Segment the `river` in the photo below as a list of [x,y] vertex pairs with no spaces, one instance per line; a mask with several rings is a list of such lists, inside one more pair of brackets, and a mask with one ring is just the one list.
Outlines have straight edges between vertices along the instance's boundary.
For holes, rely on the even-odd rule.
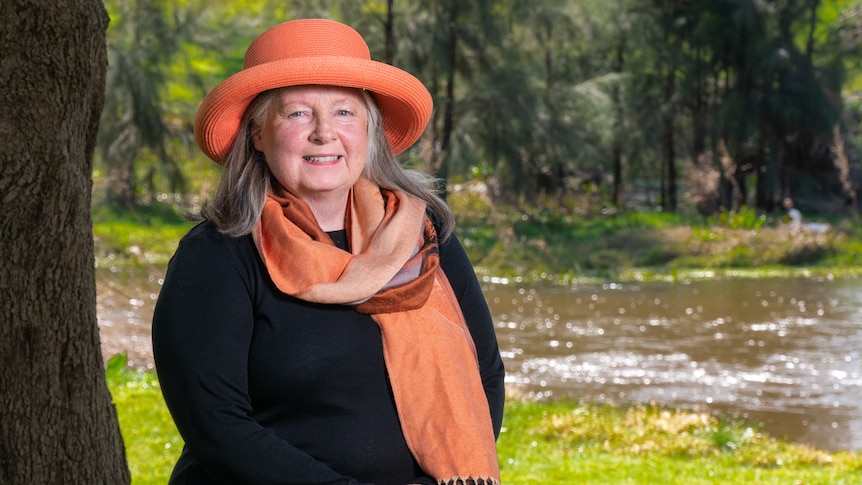
[[507,368],[509,385],[535,399],[566,398],[621,404],[649,402],[718,411],[762,424],[772,434],[829,450],[862,449],[862,283],[859,279],[797,278],[793,279],[727,279],[678,283],[621,284],[542,288],[489,284],[487,293]]
[[[785,279],[718,279],[677,283],[575,285],[571,287],[522,285],[492,278],[484,282],[507,371],[507,385],[512,393],[535,399],[572,399],[621,405],[642,402],[709,410],[759,423],[772,434],[828,450],[862,450],[862,279],[789,278]],[[105,356],[126,351],[131,366],[152,370],[150,321],[162,278],[157,270],[133,276],[124,271],[99,270],[97,306]]]

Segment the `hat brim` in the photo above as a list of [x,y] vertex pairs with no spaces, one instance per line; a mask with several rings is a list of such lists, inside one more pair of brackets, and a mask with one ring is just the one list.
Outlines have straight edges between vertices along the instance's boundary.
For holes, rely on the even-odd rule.
[[401,153],[418,140],[430,119],[433,103],[430,95],[424,85],[416,77],[396,67],[376,61],[351,57],[309,57],[276,61],[247,68],[231,76],[213,89],[204,99],[198,111],[194,124],[195,138],[200,148],[208,157],[222,164],[239,130],[239,125],[246,109],[257,95],[267,90],[283,87],[305,85],[328,85],[364,89],[373,93],[382,117],[386,136],[394,153]]

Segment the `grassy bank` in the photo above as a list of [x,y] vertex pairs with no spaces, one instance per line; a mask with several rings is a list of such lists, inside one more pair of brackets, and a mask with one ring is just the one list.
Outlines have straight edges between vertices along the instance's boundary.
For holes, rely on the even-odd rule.
[[149,207],[142,207],[133,211],[116,209],[109,206],[98,206],[93,208],[92,213],[96,262],[97,267],[166,265],[176,248],[178,241],[192,226],[175,207],[165,205],[158,205]]
[[[781,214],[769,216],[743,210],[738,213],[723,213],[709,218],[652,212],[592,212],[550,201],[529,208],[491,203],[487,197],[469,190],[461,190],[450,195],[449,201],[458,222],[457,232],[480,274],[564,283],[588,279],[617,280],[681,279],[723,276],[791,276],[829,273],[836,276],[862,274],[862,223],[850,216],[818,220],[831,226],[824,234],[802,229],[795,230]],[[153,206],[130,212],[118,212],[105,207],[97,207],[93,213],[97,261],[100,266],[164,264],[172,254],[178,240],[192,225],[170,206]]]
[[[613,485],[618,484],[857,484],[862,473],[862,454],[830,453],[774,439],[745,423],[725,421],[707,414],[650,406],[622,408],[568,402],[542,403],[511,400],[507,404],[504,425],[498,444],[503,483],[514,485],[538,485],[580,483]],[[155,375],[127,370],[123,358],[115,358],[108,364],[108,382],[118,411],[134,485],[165,484],[183,443],[166,410]]]
[[564,282],[587,279],[614,280],[678,279],[723,276],[792,276],[811,273],[862,274],[862,227],[855,216],[818,218],[818,222],[828,224],[830,228],[821,234],[803,224],[796,229],[783,214],[759,214],[747,207],[737,212],[723,212],[710,217],[653,212],[620,211],[595,208],[576,201],[562,202],[551,200],[538,201],[529,207],[493,203],[481,192],[462,190],[450,196],[449,202],[458,220],[458,232],[480,273]]

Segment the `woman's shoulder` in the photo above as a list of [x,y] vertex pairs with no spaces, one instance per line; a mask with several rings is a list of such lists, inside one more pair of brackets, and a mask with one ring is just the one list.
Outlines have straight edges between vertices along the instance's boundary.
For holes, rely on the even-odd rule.
[[212,222],[203,221],[191,228],[181,239],[169,264],[168,273],[183,274],[186,279],[194,275],[202,279],[223,278],[231,274],[239,276],[247,284],[260,278],[260,262],[251,235],[236,237],[222,234]]
[[188,241],[195,241],[205,243],[224,245],[241,245],[245,239],[250,239],[249,235],[236,237],[228,235],[221,232],[213,222],[208,220],[203,220],[191,228],[181,239],[181,243]]
[[245,259],[254,254],[254,244],[250,235],[238,236],[232,236],[222,233],[215,224],[208,220],[204,220],[193,227],[180,239],[177,253],[189,251],[199,253],[219,253],[224,254],[225,251],[240,259]]

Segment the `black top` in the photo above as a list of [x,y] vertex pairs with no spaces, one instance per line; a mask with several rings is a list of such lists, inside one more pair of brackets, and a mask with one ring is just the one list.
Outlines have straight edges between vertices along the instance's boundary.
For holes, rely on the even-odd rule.
[[[402,485],[406,483],[434,483],[417,465],[404,440],[387,377],[379,328],[372,318],[346,306],[313,304],[282,294],[271,281],[250,236],[233,238],[222,235],[208,222],[196,226],[182,240],[169,266],[154,314],[153,343],[156,366],[165,400],[186,445],[171,477],[172,484],[205,484],[224,483],[287,484]],[[489,401],[495,436],[501,427],[504,398],[504,371],[489,311],[469,260],[455,236],[440,246],[440,262],[458,298],[478,351],[485,396],[475,396]]]

